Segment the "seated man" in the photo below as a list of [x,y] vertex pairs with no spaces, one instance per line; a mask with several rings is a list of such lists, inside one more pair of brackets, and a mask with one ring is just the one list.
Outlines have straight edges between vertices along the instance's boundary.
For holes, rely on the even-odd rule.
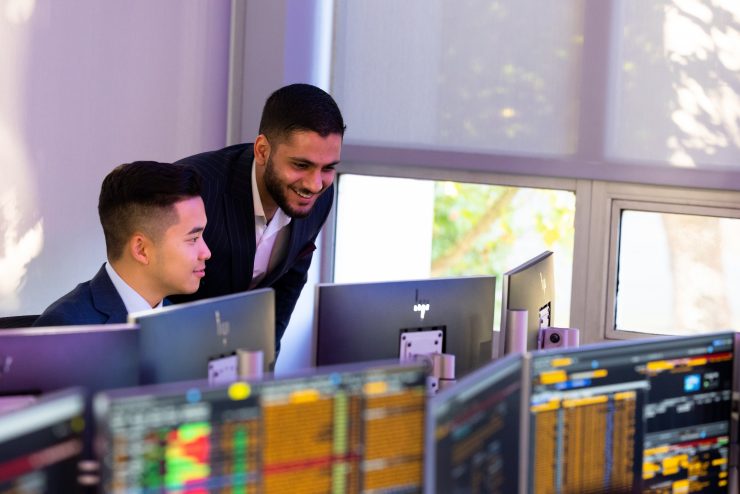
[[33,325],[37,326],[126,323],[128,313],[161,307],[167,295],[194,293],[205,273],[205,261],[211,256],[201,234],[207,225],[199,175],[189,167],[153,162],[135,162],[118,166],[103,181],[99,198],[98,210],[105,239],[108,260],[91,280],[80,284],[47,308]]

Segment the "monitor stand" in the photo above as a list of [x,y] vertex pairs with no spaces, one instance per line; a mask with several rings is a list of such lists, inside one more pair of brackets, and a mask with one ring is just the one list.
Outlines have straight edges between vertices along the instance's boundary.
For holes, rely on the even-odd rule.
[[400,363],[426,361],[429,366],[430,372],[427,381],[428,394],[433,395],[440,390],[450,386],[456,382],[455,375],[455,355],[443,353],[446,326],[433,326],[435,327],[401,329],[399,343],[399,359]]

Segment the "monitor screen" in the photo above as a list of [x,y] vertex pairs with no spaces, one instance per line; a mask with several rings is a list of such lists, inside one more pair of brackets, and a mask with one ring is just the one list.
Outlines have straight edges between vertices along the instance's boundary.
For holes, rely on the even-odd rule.
[[532,354],[531,369],[529,479],[532,492],[729,492],[734,333],[718,334],[591,346],[569,351],[545,351]]
[[423,466],[423,430],[426,395],[426,368],[394,365],[347,369],[327,368],[316,374],[249,383],[239,382],[219,387],[170,384],[97,395],[95,405],[101,439],[104,492],[228,492],[300,492],[334,492],[417,492],[421,489]]
[[261,289],[170,306],[155,310],[129,314],[129,322],[136,322],[141,328],[140,342],[141,384],[150,384],[203,379],[208,378],[208,363],[211,358],[235,353],[238,349],[252,351],[262,351],[265,371],[269,368],[275,357],[275,318],[274,291],[270,289]]
[[85,402],[85,398],[81,390],[66,390],[43,397],[34,403],[13,411],[0,415],[0,493],[6,494],[67,493],[81,492],[78,482],[78,463],[82,457]]
[[521,456],[524,450],[520,446],[522,399],[522,355],[511,355],[488,364],[465,377],[429,400],[426,421],[426,432],[425,493],[450,492],[490,492],[513,493],[519,492]]
[[456,377],[460,377],[491,360],[495,285],[495,276],[472,276],[466,277],[351,284],[321,284],[317,285],[316,310],[316,365],[324,365],[399,358],[402,352],[402,340],[421,337],[439,331],[442,335],[441,352],[455,355]]
[[500,334],[504,344],[499,344],[499,354],[512,352],[511,345],[515,340],[507,330],[507,310],[527,310],[526,351],[533,351],[538,349],[538,343],[539,329],[553,326],[554,320],[555,287],[554,276],[554,257],[552,252],[546,251],[511,270],[507,271],[503,276],[502,302]]

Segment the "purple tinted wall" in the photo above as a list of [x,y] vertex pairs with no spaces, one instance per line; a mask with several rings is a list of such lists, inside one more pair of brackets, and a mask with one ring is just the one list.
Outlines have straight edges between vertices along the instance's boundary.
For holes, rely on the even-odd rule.
[[106,258],[96,207],[101,180],[116,164],[141,159],[172,161],[193,153],[221,147],[225,145],[231,0],[130,0],[123,2],[36,0],[15,0],[0,3],[0,315],[40,312],[54,300],[93,275]]

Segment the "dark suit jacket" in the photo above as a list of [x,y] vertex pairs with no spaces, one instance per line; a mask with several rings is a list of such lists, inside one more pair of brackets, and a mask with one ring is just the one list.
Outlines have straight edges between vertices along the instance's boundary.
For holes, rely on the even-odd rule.
[[126,323],[128,313],[123,301],[114,286],[103,265],[94,277],[89,281],[79,284],[76,288],[53,303],[40,315],[33,325],[40,326],[105,324]]
[[[196,294],[170,298],[173,302],[206,298],[239,292],[248,290],[251,282],[256,248],[254,213],[251,179],[252,167],[254,157],[252,144],[239,144],[219,150],[200,154],[183,159],[177,162],[194,167],[203,178],[203,196],[207,217],[207,225],[203,236],[213,256],[206,264],[206,273]],[[333,203],[334,189],[333,185],[318,198],[310,215],[301,219],[292,218],[286,255],[279,265],[263,279],[257,288],[270,287],[276,291],[276,349],[279,344],[301,291],[307,279],[307,273],[315,246],[314,242],[328,215]]]

